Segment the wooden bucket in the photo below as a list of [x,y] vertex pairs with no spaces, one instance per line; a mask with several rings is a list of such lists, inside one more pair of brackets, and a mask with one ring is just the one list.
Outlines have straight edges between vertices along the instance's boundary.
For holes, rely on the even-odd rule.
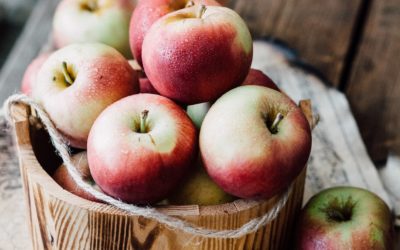
[[[153,220],[131,215],[110,205],[93,202],[83,199],[68,192],[61,188],[50,176],[62,162],[56,155],[45,130],[31,125],[30,107],[21,104],[12,106],[12,116],[15,122],[16,137],[20,163],[20,167],[27,207],[27,216],[33,245],[33,249],[161,249],[258,249],[284,249],[288,247],[292,235],[295,219],[301,209],[306,169],[299,175],[295,181],[287,203],[273,221],[255,232],[240,238],[232,239],[205,238],[194,236],[176,229],[170,228]],[[177,217],[208,229],[235,229],[252,219],[264,215],[282,196],[278,195],[268,200],[262,201],[254,201],[238,200],[227,204],[211,206],[166,206],[156,208],[167,214]]]

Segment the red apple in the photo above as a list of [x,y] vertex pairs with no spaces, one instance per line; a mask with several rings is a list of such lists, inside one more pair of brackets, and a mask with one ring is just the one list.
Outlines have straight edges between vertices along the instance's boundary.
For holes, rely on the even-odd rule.
[[280,90],[274,82],[266,75],[261,71],[259,70],[254,69],[250,69],[249,73],[244,81],[241,85],[241,86],[250,85],[255,85],[267,87],[275,90],[280,91]]
[[217,1],[211,0],[141,0],[136,7],[132,15],[129,32],[130,42],[130,47],[133,54],[136,59],[141,66],[142,64],[142,44],[145,36],[147,32],[155,21],[167,14],[186,7],[191,6],[195,4],[214,5],[219,5]]
[[47,59],[50,55],[50,53],[45,53],[41,54],[32,61],[28,66],[24,74],[22,81],[21,89],[22,93],[26,94],[27,95],[31,95],[33,87],[33,83],[34,84],[36,80],[37,74],[43,64]]
[[176,187],[190,168],[197,153],[197,133],[193,124],[182,108],[167,98],[158,95],[148,94],[139,94],[124,98],[108,107],[99,117],[94,124],[89,136],[88,145],[88,152],[89,166],[93,177],[96,182],[105,193],[129,203],[144,204],[153,203],[166,198],[170,191]]
[[131,0],[62,0],[59,4],[54,15],[53,26],[53,34],[56,47],[60,48],[73,43],[90,42],[98,42],[103,43],[115,48],[127,58],[131,58],[132,56],[129,45],[129,23],[134,7],[134,2]]
[[134,94],[138,92],[138,81],[136,73],[130,66],[123,56],[116,50],[104,44],[91,44],[82,43],[67,46],[53,53],[43,65],[38,74],[35,88],[33,92],[34,97],[45,109],[58,129],[70,143],[73,147],[86,148],[87,138],[91,127],[94,121],[101,112],[110,104],[126,96]]
[[[52,177],[61,187],[70,192],[85,199],[93,201],[98,201],[95,197],[85,190],[78,186],[69,173],[65,165],[60,165],[55,172]],[[86,152],[82,152],[72,156],[72,160],[77,169],[82,176],[83,180],[92,185],[94,189],[99,189],[97,185],[94,182],[91,176],[90,171],[88,164]]]
[[205,167],[211,178],[226,192],[241,198],[263,198],[267,199],[283,191],[295,178],[301,172],[309,157],[311,146],[311,134],[309,125],[302,112],[293,101],[281,93],[269,88],[258,86],[241,86],[226,93],[212,105],[203,122],[200,133],[200,150]]
[[140,92],[141,93],[159,94],[155,88],[153,86],[148,78],[144,77],[143,78],[139,78]]
[[252,41],[250,33],[246,25],[237,13],[228,8],[215,6],[199,6],[195,5],[166,15],[155,22],[146,35],[143,44],[143,50],[142,55],[144,71],[156,90],[162,95],[184,104],[194,104],[214,100],[227,91],[243,82],[249,71],[252,58]]
[[391,213],[387,205],[376,195],[366,190],[353,187],[336,187],[322,191],[311,198],[303,210],[300,216],[297,229],[296,244],[297,249],[308,250],[316,249],[323,250],[358,249],[393,249],[392,234],[393,230]]

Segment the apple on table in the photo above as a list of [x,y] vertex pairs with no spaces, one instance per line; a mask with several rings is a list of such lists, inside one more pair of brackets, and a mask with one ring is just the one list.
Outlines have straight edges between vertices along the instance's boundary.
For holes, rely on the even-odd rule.
[[130,50],[129,41],[129,29],[130,19],[135,6],[134,1],[130,0],[62,0],[59,4],[55,12],[53,23],[53,35],[55,46],[61,48],[72,43],[91,42],[96,42],[103,43],[115,48],[127,58],[132,58],[132,54]]
[[289,98],[276,90],[259,86],[241,86],[226,93],[215,102],[208,112],[201,127],[199,140],[201,155],[206,169],[211,178],[226,192],[241,198],[268,199],[281,192],[290,185],[306,165],[311,149],[311,131],[308,122],[300,108]]
[[148,204],[155,203],[167,197],[191,169],[198,152],[197,132],[193,124],[183,109],[168,98],[152,94],[137,94],[125,98],[111,105],[103,111],[95,122],[90,132],[87,151],[90,170],[95,181],[105,193],[129,203],[142,204]]
[[147,32],[155,21],[167,14],[190,6],[203,4],[209,6],[217,6],[220,4],[213,0],[140,0],[133,13],[131,18],[129,31],[130,43],[131,50],[134,56],[134,58],[138,61],[139,65],[142,65],[142,46],[144,38]]
[[311,198],[303,209],[298,221],[296,240],[296,248],[303,250],[311,250],[315,249],[326,250],[357,249],[392,249],[393,245],[393,229],[391,212],[385,202],[372,192],[364,189],[353,187],[334,187],[322,191]]
[[69,142],[71,146],[79,148],[86,148],[87,139],[91,127],[94,121],[101,112],[110,104],[122,98],[139,92],[139,88],[138,79],[136,73],[131,67],[126,60],[118,51],[111,47],[100,43],[81,43],[67,46],[53,53],[42,66],[37,76],[32,95],[44,108],[47,112],[57,128]]

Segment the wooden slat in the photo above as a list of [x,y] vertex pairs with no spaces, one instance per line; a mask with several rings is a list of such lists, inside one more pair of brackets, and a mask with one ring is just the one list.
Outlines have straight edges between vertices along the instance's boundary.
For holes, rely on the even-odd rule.
[[361,133],[367,145],[368,150],[374,161],[378,161],[385,160],[389,150],[400,152],[400,114],[399,110],[400,104],[400,62],[399,58],[400,48],[400,4],[398,0],[376,0],[371,2],[371,7],[359,49],[354,62],[352,71],[346,92],[356,119],[360,127]]
[[362,0],[336,0],[332,1],[320,0],[296,0],[292,1],[272,0],[229,0],[228,5],[236,10],[245,20],[248,24],[253,34],[257,36],[271,36],[284,41],[299,52],[300,57],[323,73],[333,85],[338,86],[349,46],[354,26],[361,6]]

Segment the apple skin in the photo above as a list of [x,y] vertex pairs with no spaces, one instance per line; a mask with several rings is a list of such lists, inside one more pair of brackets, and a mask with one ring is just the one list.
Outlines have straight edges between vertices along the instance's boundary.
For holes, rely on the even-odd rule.
[[277,91],[281,91],[275,83],[266,75],[261,71],[256,69],[250,69],[249,73],[246,78],[241,85],[241,86],[250,85],[255,85],[267,87],[273,89]]
[[226,193],[215,183],[214,183],[205,170],[203,165],[201,161],[201,157],[199,157],[196,163],[194,171],[189,174],[187,178],[172,194],[169,199],[169,203],[175,205],[201,205],[205,206],[210,205],[215,205],[227,203],[232,202],[236,198]]
[[[77,185],[69,173],[65,165],[60,165],[62,166],[58,167],[52,177],[62,188],[80,197],[88,200],[97,202],[101,202],[92,195]],[[75,165],[82,176],[83,180],[90,184],[95,189],[99,190],[98,186],[94,182],[91,176],[90,171],[88,164],[86,152],[82,152],[73,156],[72,159],[73,164]]]
[[213,101],[227,91],[242,83],[249,71],[252,58],[252,38],[246,25],[239,15],[231,9],[217,6],[207,6],[203,15],[199,16],[201,6],[194,6],[168,14],[156,21],[147,33],[143,43],[142,59],[145,73],[155,89],[162,95],[184,104],[192,104]]
[[[115,48],[127,58],[133,58],[129,46],[129,25],[131,16],[134,9],[134,2],[131,0],[72,0],[62,0],[59,4],[55,12],[53,23],[53,35],[55,46],[61,48],[72,43],[93,42],[103,43]],[[97,9],[92,11],[87,8],[90,2],[97,4]]]
[[[262,71],[254,69],[250,69],[249,73],[244,81],[241,85],[241,86],[248,85],[255,85],[262,86],[274,89],[275,90],[280,91],[280,90],[277,86],[269,77],[265,75]],[[207,102],[203,103],[195,104],[187,106],[187,112],[189,116],[192,120],[198,129],[200,129],[203,121],[206,115],[212,104],[211,102]]]
[[[96,182],[105,193],[129,203],[140,204],[151,204],[166,198],[190,170],[198,151],[197,146],[197,133],[193,124],[182,108],[167,98],[158,95],[148,94],[139,94],[124,98],[108,107],[99,117],[94,124],[90,133],[88,143],[88,157],[90,169],[93,177]],[[148,110],[146,132],[141,133],[139,129],[142,111]]]
[[[163,16],[174,11],[184,8],[191,0],[141,0],[136,7],[131,17],[129,33],[130,47],[135,59],[138,61],[139,65],[143,65],[142,62],[142,46],[144,38],[147,32],[155,21],[156,21]],[[193,3],[198,4],[203,4],[209,6],[217,6],[220,4],[213,0],[193,0]]]
[[[301,172],[307,161],[311,150],[311,134],[309,125],[302,112],[291,99],[279,92],[269,88],[258,86],[241,86],[226,93],[215,102],[207,114],[203,122],[200,133],[200,149],[205,168],[212,179],[226,192],[238,197],[256,199],[260,198],[267,199],[281,192],[290,185],[297,175]],[[271,133],[269,127],[279,111],[284,117],[277,127],[277,133]]]
[[35,83],[38,72],[43,64],[47,59],[50,55],[50,53],[43,53],[36,57],[28,66],[24,74],[22,81],[21,88],[21,92],[29,96],[31,95],[34,83]]
[[[79,148],[86,148],[87,139],[91,127],[94,121],[101,112],[110,104],[126,96],[138,93],[139,89],[139,85],[137,75],[125,59],[118,51],[111,47],[103,44],[95,43],[82,43],[67,46],[53,53],[42,66],[38,73],[33,96],[45,109],[58,129],[69,142],[71,146]],[[63,60],[67,63],[68,71],[76,78],[72,85],[66,84],[62,69],[62,64]]]
[[148,78],[144,77],[140,78],[139,77],[140,93],[142,93],[159,94],[155,88],[153,86]]
[[392,249],[392,235],[393,231],[391,213],[387,205],[376,195],[364,189],[352,187],[334,187],[322,191],[311,198],[302,211],[299,218],[296,237],[297,249],[307,250],[316,249],[324,250],[325,249],[333,250],[346,249]]

